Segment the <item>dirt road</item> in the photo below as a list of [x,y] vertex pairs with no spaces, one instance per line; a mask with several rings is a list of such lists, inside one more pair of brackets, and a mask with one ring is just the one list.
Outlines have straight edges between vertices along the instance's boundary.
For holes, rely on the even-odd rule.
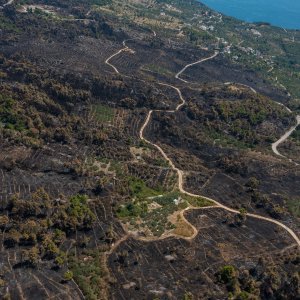
[[277,155],[282,157],[286,157],[281,154],[280,153],[277,148],[278,148],[279,145],[288,139],[291,134],[295,131],[300,124],[300,116],[299,114],[296,118],[297,124],[294,126],[282,136],[279,140],[272,144],[272,151]]
[[[158,150],[169,164],[172,169],[177,172],[178,178],[178,188],[180,192],[189,196],[194,197],[201,197],[208,200],[212,202],[217,206],[225,210],[236,214],[240,213],[239,211],[226,206],[219,202],[213,199],[200,195],[194,194],[189,192],[184,189],[184,171],[178,169],[160,146],[148,140],[144,137],[144,132],[146,128],[150,123],[153,112],[160,112],[175,113],[181,109],[185,104],[186,102],[184,98],[180,89],[172,85],[163,83],[159,83],[160,85],[167,86],[175,90],[178,94],[180,101],[175,110],[150,110],[147,115],[145,120],[140,130],[139,135],[140,139],[153,146],[158,149]],[[293,230],[287,226],[280,222],[271,218],[266,217],[255,214],[247,213],[247,216],[261,220],[267,221],[277,225],[281,227],[289,233],[291,237],[295,240],[298,246],[300,246],[300,240]],[[194,63],[188,64],[179,72],[174,77],[184,82],[188,82],[178,77],[185,71],[185,70],[191,66],[210,60],[217,56],[219,52],[215,52],[215,54],[209,57],[200,60]],[[125,47],[114,54],[107,59],[106,62],[108,64],[114,69],[116,73],[120,72],[112,65],[109,62],[110,59],[124,51],[127,51],[129,48],[125,45],[125,41],[122,43]],[[285,140],[296,128],[293,128],[283,136],[280,140]],[[296,119],[299,124],[300,122],[300,117]],[[255,93],[257,92],[254,89],[250,87]],[[183,216],[184,212],[181,212]],[[193,226],[193,227],[195,231],[195,227]]]

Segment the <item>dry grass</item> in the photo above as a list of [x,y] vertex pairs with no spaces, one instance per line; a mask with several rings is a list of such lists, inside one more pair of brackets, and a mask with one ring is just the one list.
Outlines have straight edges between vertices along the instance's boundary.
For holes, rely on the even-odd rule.
[[175,224],[176,228],[173,231],[174,234],[185,237],[191,237],[194,233],[194,231],[191,225],[186,222],[181,216],[182,215],[178,215],[177,220]]

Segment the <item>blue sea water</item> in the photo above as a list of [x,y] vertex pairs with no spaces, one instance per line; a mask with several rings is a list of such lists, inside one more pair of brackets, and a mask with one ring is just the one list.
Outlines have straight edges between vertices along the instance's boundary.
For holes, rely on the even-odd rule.
[[226,15],[234,17],[244,21],[251,22],[268,22],[276,26],[282,27],[288,29],[300,29],[300,0],[201,0],[198,2],[201,2],[209,7]]

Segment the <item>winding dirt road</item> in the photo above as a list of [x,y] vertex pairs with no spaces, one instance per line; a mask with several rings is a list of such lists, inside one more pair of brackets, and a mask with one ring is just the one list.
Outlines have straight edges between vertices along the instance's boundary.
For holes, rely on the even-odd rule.
[[277,148],[280,144],[287,140],[291,134],[295,131],[300,124],[300,115],[297,115],[296,118],[297,124],[294,126],[279,139],[279,140],[272,144],[272,149],[275,154],[282,157],[286,157],[281,154],[280,153]]
[[13,4],[14,0],[9,0],[9,1],[1,6],[0,5],[0,9],[2,9],[7,6]]
[[187,83],[189,82],[179,77],[182,73],[186,71],[189,67],[199,64],[212,59],[216,57],[219,53],[219,51],[215,51],[215,53],[211,56],[207,58],[202,59],[193,63],[187,65],[180,71],[175,75],[175,78],[180,80],[185,83]]
[[9,0],[8,2],[3,5],[4,8],[5,6],[13,4],[14,0]]
[[249,89],[255,94],[257,94],[257,91],[255,89],[248,85],[240,83],[232,82],[225,82],[224,85],[239,85],[245,87]]
[[[277,155],[284,158],[288,158],[287,157],[281,154],[277,149],[279,145],[288,139],[291,134],[295,131],[300,124],[300,115],[297,115],[296,118],[296,125],[294,126],[290,129],[277,141],[272,144],[272,151]],[[257,94],[257,91],[253,88],[245,84],[230,82],[226,82],[225,85],[238,85],[243,86],[250,89],[253,93]],[[285,105],[284,104],[277,101],[273,101],[277,104],[285,108],[289,113],[293,113],[291,109],[290,109]],[[295,165],[299,165],[299,164],[295,162],[294,161]],[[293,162],[291,159],[289,160],[292,162]]]
[[[239,211],[226,206],[219,202],[213,199],[201,195],[195,194],[189,192],[184,189],[184,181],[183,179],[184,175],[184,171],[177,168],[161,147],[158,145],[145,138],[144,132],[149,123],[150,123],[153,112],[160,112],[175,113],[181,109],[185,105],[186,101],[184,98],[180,89],[172,85],[163,83],[158,84],[169,87],[175,90],[178,94],[180,101],[175,110],[150,110],[147,115],[145,120],[140,130],[139,135],[140,139],[153,146],[158,149],[158,150],[169,164],[172,169],[177,172],[178,178],[178,188],[180,192],[189,196],[194,197],[201,197],[212,202],[218,207],[230,212],[237,214],[239,214]],[[293,230],[279,221],[266,217],[251,213],[247,213],[247,216],[253,218],[270,222],[279,226],[288,232],[295,241],[300,248],[300,240]],[[175,75],[176,78],[184,82],[187,82],[178,77],[188,68],[193,65],[212,59],[218,55],[218,53],[216,53],[209,57],[188,65]],[[125,47],[116,53],[106,60],[106,63],[112,66],[109,62],[111,58],[119,54],[129,47]],[[119,73],[117,69],[113,66],[114,70]],[[184,209],[186,211],[191,208]],[[183,215],[184,212],[182,212],[182,217]]]
[[134,39],[127,39],[129,40],[124,40],[122,43],[124,47],[124,48],[121,49],[117,52],[112,55],[108,58],[106,59],[105,63],[114,69],[114,70],[117,74],[121,74],[120,73],[116,67],[112,64],[109,61],[116,56],[117,56],[123,52],[128,52],[133,53],[135,52],[126,45],[126,41],[132,40]]
[[[178,176],[178,187],[180,192],[189,196],[194,197],[201,197],[214,203],[218,207],[222,208],[227,211],[238,214],[240,213],[239,211],[226,206],[215,200],[201,195],[195,194],[189,192],[184,189],[184,179],[183,181],[184,172],[176,167],[172,161],[160,146],[148,140],[144,137],[144,130],[148,125],[151,119],[153,112],[164,112],[173,113],[179,110],[185,103],[185,101],[180,90],[178,88],[171,85],[167,85],[177,91],[182,102],[182,103],[177,106],[176,110],[171,110],[167,111],[161,110],[151,110],[149,111],[144,123],[140,130],[139,134],[141,139],[150,144],[158,149],[163,156],[169,163],[172,169],[177,172]],[[266,221],[273,223],[285,229],[293,238],[297,243],[300,247],[300,241],[296,234],[288,227],[282,223],[276,220],[258,215],[249,213],[247,213],[247,216]],[[167,84],[162,84],[165,85]]]
[[[257,94],[257,91],[252,87],[248,85],[240,83],[230,82],[225,82],[224,85],[239,85],[245,87],[249,89],[255,94]],[[290,113],[292,113],[292,111],[286,106],[284,104],[277,101],[273,100],[274,102],[283,107]]]
[[116,73],[119,74],[120,74],[120,73],[117,68],[113,65],[108,62],[111,60],[111,59],[125,51],[128,51],[129,48],[126,45],[125,48],[122,49],[117,52],[109,57],[109,58],[104,62],[108,65],[113,68]]

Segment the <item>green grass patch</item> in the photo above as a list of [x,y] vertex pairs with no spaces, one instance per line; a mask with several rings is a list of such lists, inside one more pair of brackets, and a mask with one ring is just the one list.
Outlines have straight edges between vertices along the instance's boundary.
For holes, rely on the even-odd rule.
[[156,189],[156,190],[149,187],[148,187],[144,181],[140,179],[135,177],[131,177],[130,179],[129,177],[129,188],[132,196],[139,199],[144,199],[148,197],[158,196],[159,195],[163,193],[162,189]]
[[143,217],[148,211],[148,209],[147,202],[140,202],[134,203],[136,202],[130,202],[132,203],[128,203],[119,207],[117,211],[117,216],[122,219],[126,218],[126,219],[130,218],[130,219],[138,217]]
[[[172,192],[165,195],[157,197],[149,201],[149,203],[153,201],[162,206],[156,209],[149,212],[143,217],[144,223],[151,231],[154,236],[160,236],[167,230],[175,229],[175,225],[168,221],[168,217],[176,211],[186,208],[188,204],[185,200],[180,197],[180,193],[176,192]],[[175,203],[179,200],[179,203]]]
[[18,33],[22,31],[12,22],[13,21],[3,16],[0,16],[0,29],[3,30],[7,30],[12,31]]
[[167,168],[170,167],[169,162],[166,160],[162,158],[158,159],[156,159],[154,163],[154,164],[158,166]]
[[99,104],[96,104],[92,105],[92,111],[94,112],[96,119],[100,122],[110,122],[113,120],[114,116],[114,112],[113,108],[110,107],[105,105]]
[[289,210],[294,216],[299,217],[300,217],[300,198],[296,199],[291,199],[287,201],[287,206]]
[[[130,225],[137,229],[141,229],[138,227],[147,227],[151,231],[153,235],[159,237],[167,230],[175,229],[175,225],[168,221],[168,217],[176,211],[181,210],[185,208],[189,205],[185,198],[178,192],[171,192],[161,195],[151,196],[151,199],[147,198],[137,198],[131,202],[126,204],[119,207],[117,211],[117,216],[125,221],[130,223]],[[148,204],[155,202],[160,206],[158,208],[150,210],[148,208]],[[137,220],[142,221],[142,224],[138,224]],[[149,195],[149,191],[147,189],[147,195]],[[201,205],[204,206],[204,204],[202,201]],[[136,180],[134,185],[136,188]],[[200,206],[200,202],[199,201],[198,206]]]
[[169,70],[161,66],[156,65],[152,64],[148,65],[147,66],[146,64],[145,69],[147,69],[153,72],[157,73],[161,75],[168,76],[173,76],[173,73]]
[[[163,195],[160,194],[152,196],[150,193],[154,191],[146,187],[142,181],[134,179],[133,184],[135,195],[139,195],[133,201],[119,207],[117,211],[117,216],[125,221],[130,223],[130,225],[137,229],[141,229],[140,226],[148,228],[154,236],[160,236],[167,230],[175,229],[175,225],[168,221],[168,217],[177,211],[183,210],[190,205],[194,207],[204,207],[213,205],[213,203],[201,197],[192,197],[181,193],[177,191],[170,192]],[[160,205],[155,209],[149,210],[148,205],[154,202]],[[137,220],[142,221],[142,224],[138,224]]]
[[203,207],[210,206],[214,205],[214,203],[202,197],[194,197],[187,195],[183,194],[182,196],[191,206],[196,207]]

